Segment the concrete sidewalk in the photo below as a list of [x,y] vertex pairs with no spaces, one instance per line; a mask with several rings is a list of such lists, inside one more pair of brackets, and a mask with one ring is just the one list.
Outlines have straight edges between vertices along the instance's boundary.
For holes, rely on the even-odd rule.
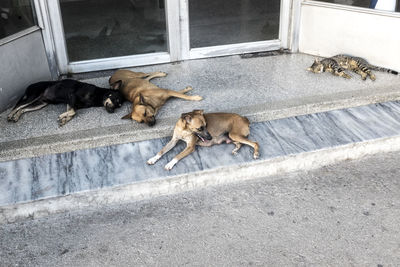
[[[204,97],[203,101],[195,102],[172,99],[160,110],[156,126],[152,128],[136,123],[119,119],[130,111],[130,104],[126,104],[114,114],[109,114],[102,108],[94,108],[79,110],[73,120],[63,127],[57,127],[57,116],[66,110],[64,105],[49,106],[40,111],[24,114],[19,123],[10,123],[6,121],[8,110],[0,115],[0,127],[2,131],[0,138],[0,161],[36,156],[51,153],[57,153],[79,149],[131,142],[167,136],[171,134],[173,125],[181,113],[196,109],[203,109],[208,112],[215,111],[237,112],[250,118],[253,122],[262,121],[310,113],[400,99],[400,92],[398,88],[400,77],[384,73],[377,73],[377,81],[362,81],[356,74],[352,80],[341,79],[326,73],[318,75],[307,72],[306,68],[313,62],[313,57],[302,54],[286,54],[278,56],[243,58],[236,56],[189,61],[178,64],[168,64],[136,68],[132,70],[148,72],[160,70],[169,73],[166,78],[154,79],[154,83],[162,87],[178,90],[190,85],[195,89],[189,94],[198,94]],[[108,76],[85,80],[96,85],[107,87]]]
[[45,218],[0,226],[0,257],[2,266],[294,266],[397,266],[400,261],[400,195],[399,170],[400,152],[376,155],[356,161],[348,161],[311,171],[285,174],[218,187],[214,187],[117,206],[101,206],[87,210],[50,216]]

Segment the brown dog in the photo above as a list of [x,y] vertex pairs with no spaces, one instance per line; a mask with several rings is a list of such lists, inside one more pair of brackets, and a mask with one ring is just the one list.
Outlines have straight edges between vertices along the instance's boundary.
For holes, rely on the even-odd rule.
[[188,96],[184,94],[193,89],[189,86],[180,91],[176,91],[160,88],[149,81],[152,79],[158,77],[165,77],[167,74],[163,72],[144,73],[138,72],[134,72],[127,70],[118,70],[110,77],[109,82],[113,89],[117,89],[121,91],[125,98],[132,102],[132,112],[123,117],[123,119],[131,119],[141,123],[145,122],[150,126],[154,126],[156,113],[170,97],[175,97],[187,100],[197,101],[202,100],[202,97],[197,95],[193,96]]
[[171,170],[177,162],[194,151],[196,145],[205,146],[210,146],[216,144],[220,144],[224,142],[229,143],[233,142],[236,145],[232,152],[235,156],[243,143],[254,148],[254,152],[253,156],[256,160],[259,156],[259,143],[248,140],[247,137],[250,132],[248,119],[237,114],[231,113],[213,113],[203,114],[203,110],[194,110],[194,111],[182,114],[174,129],[173,136],[169,143],[158,153],[147,161],[147,164],[154,164],[166,153],[174,147],[179,140],[185,141],[187,145],[185,149],[171,160],[165,167],[166,170]]

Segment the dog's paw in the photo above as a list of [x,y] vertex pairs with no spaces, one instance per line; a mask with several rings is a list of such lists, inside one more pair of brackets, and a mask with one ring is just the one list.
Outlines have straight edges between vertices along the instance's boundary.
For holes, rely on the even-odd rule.
[[65,118],[60,119],[59,117],[58,122],[59,127],[61,127],[65,125],[67,121],[66,122]]
[[258,159],[259,157],[259,153],[254,153],[253,156],[254,159]]
[[201,96],[197,95],[193,96],[192,95],[192,100],[197,101],[199,101],[203,99]]
[[166,169],[164,170],[168,170],[168,171],[172,169],[178,161],[175,159],[171,160],[168,164],[166,164],[164,168]]
[[57,121],[58,121],[59,126],[61,127],[65,125],[71,118],[66,116],[62,116],[60,115]]
[[7,120],[10,122],[17,122],[17,120],[15,120],[13,115],[9,115],[8,117],[7,115]]
[[18,122],[18,119],[12,118],[7,120],[9,121],[7,122],[14,122],[14,123]]
[[64,113],[63,113],[58,116],[58,120],[59,126],[63,126],[64,125],[69,121],[72,119],[75,114],[75,112],[68,111]]
[[22,114],[22,110],[19,110],[18,112],[11,114],[10,114],[7,116],[7,120],[11,122],[17,122]]
[[159,159],[160,157],[157,155],[151,158],[146,162],[148,165],[152,165],[156,163]]
[[186,93],[192,90],[193,88],[191,86],[187,86],[186,88],[180,91],[180,93]]

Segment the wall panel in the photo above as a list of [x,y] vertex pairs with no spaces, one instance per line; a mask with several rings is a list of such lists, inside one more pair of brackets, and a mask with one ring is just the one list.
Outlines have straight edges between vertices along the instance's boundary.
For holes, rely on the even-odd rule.
[[38,30],[4,44],[0,45],[0,61],[2,66],[0,69],[0,112],[14,105],[23,93],[25,89],[29,84],[42,80],[51,80],[51,76],[42,38],[40,30]]
[[368,59],[370,63],[394,69],[400,72],[400,14],[391,12],[378,12],[378,14],[374,14],[365,9],[365,13],[362,9],[352,10],[349,8],[341,8],[317,6],[307,4],[303,4],[301,8],[301,17],[299,43],[299,51],[304,53],[326,57],[341,53],[356,55]]

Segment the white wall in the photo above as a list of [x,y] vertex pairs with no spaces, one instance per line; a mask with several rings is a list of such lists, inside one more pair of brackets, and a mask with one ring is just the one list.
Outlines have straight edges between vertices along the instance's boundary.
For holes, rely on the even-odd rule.
[[332,55],[343,53],[366,58],[372,64],[400,71],[400,13],[378,12],[380,14],[373,14],[367,10],[359,8],[354,11],[347,7],[331,7],[327,8],[322,5],[315,5],[308,3],[303,3],[301,7],[301,18],[299,40],[299,51],[305,53],[325,57],[334,56]]
[[0,112],[14,105],[24,92],[26,88],[29,84],[43,80],[51,80],[51,76],[48,63],[45,52],[41,33],[39,30],[19,38],[5,44],[0,44],[0,60],[1,64],[0,71]]

